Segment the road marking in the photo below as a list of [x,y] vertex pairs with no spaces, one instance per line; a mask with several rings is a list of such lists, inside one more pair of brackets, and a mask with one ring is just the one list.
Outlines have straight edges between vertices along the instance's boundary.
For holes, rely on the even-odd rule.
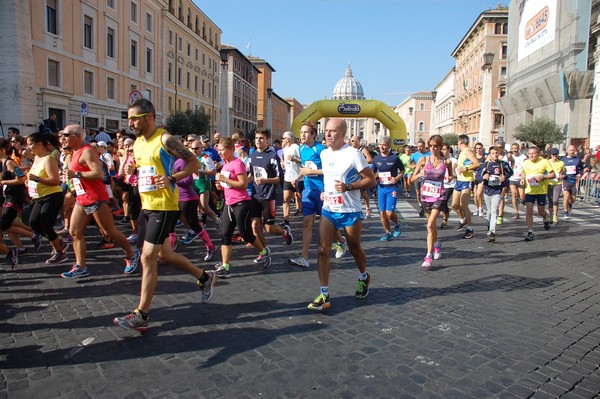
[[64,359],[69,359],[71,358],[84,349],[84,347],[92,343],[95,339],[96,338],[91,337],[87,337],[89,338],[84,339],[78,346],[70,350],[64,357]]

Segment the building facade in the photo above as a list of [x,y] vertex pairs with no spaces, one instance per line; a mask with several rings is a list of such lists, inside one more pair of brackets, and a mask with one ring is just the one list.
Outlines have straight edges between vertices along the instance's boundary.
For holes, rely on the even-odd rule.
[[454,134],[455,108],[455,68],[452,68],[442,80],[441,82],[437,84],[434,90],[435,94],[433,105],[433,110],[431,118],[432,134],[446,135],[447,134]]
[[[455,68],[455,84],[454,88],[455,100],[455,110],[454,133],[459,134],[466,134],[474,141],[480,140],[487,145],[496,141],[496,137],[503,129],[503,115],[494,100],[501,97],[505,94],[508,29],[508,8],[499,4],[498,8],[482,12],[452,53],[452,57],[456,59]],[[491,119],[489,131],[480,132],[483,117]],[[488,64],[484,61],[484,54],[493,54],[493,61]],[[485,83],[491,88],[491,92],[486,92]],[[484,107],[486,101],[492,106]]]

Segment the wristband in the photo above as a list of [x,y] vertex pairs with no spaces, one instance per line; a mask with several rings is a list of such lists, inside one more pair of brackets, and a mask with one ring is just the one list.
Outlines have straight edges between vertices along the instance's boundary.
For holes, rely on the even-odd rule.
[[81,172],[77,172],[74,177],[78,179],[81,179],[82,175],[81,177]]
[[170,176],[169,177],[170,182],[171,180],[171,184],[175,184],[177,182],[177,178],[173,175],[172,175]]

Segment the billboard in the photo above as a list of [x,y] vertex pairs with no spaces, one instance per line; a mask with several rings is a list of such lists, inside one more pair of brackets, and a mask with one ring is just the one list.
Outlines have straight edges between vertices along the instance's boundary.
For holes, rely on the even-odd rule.
[[554,40],[555,36],[557,16],[557,0],[537,0],[533,1],[525,1],[521,13],[518,35],[518,60],[520,61]]

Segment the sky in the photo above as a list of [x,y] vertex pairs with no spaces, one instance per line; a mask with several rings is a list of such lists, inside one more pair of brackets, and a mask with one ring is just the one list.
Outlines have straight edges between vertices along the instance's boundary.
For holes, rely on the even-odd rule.
[[411,93],[433,90],[456,63],[451,54],[483,11],[496,8],[498,4],[508,5],[508,0],[497,1],[485,0],[255,0],[192,0],[222,31],[221,43],[237,47],[243,54],[263,58],[275,69],[271,83],[276,94],[284,98],[292,97],[304,104],[331,97],[335,84],[342,78],[349,63],[355,79],[361,83],[366,98],[379,100],[394,107],[408,98]]

